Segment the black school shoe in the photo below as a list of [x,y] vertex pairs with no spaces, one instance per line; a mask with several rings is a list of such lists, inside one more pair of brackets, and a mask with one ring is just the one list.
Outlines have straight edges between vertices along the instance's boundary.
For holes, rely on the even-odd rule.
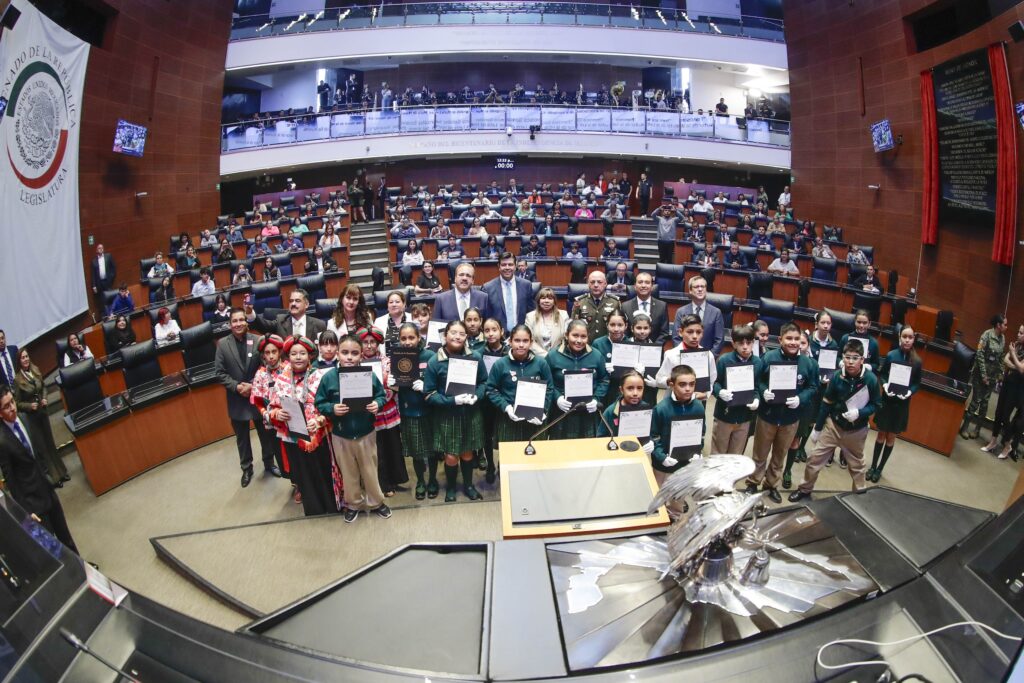
[[810,499],[812,494],[803,492],[798,489],[788,496],[788,501],[792,503],[796,503],[801,501],[805,499]]
[[343,515],[345,523],[351,523],[357,520],[359,513],[357,509],[346,508]]
[[782,499],[781,494],[774,488],[765,487],[762,490],[771,501],[777,504],[782,504]]
[[392,511],[388,505],[382,503],[380,506],[372,510],[372,512],[382,519],[389,519],[392,515]]

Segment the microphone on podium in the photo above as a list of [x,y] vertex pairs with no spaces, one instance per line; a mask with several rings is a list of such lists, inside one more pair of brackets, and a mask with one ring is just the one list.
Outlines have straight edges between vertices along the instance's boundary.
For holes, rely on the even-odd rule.
[[95,652],[79,637],[64,627],[59,627],[59,634],[71,645],[78,650],[98,661],[105,667],[132,683],[141,683],[138,678],[122,670]]
[[[532,443],[532,441],[545,433],[557,424],[565,419],[571,414],[579,409],[585,408],[585,403],[575,403],[571,409],[541,428],[531,436],[524,451],[524,455],[531,456],[536,455],[536,450]],[[598,409],[597,413],[600,419],[610,434],[614,433],[602,412]],[[610,451],[619,450],[619,446],[615,441],[612,435],[606,447]],[[636,450],[634,449],[625,449],[628,450]]]

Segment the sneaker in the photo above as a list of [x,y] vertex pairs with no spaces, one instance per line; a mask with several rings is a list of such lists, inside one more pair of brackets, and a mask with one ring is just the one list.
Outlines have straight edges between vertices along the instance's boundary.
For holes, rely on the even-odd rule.
[[845,456],[841,455],[840,456],[840,468],[845,470],[846,468],[847,470],[847,462]]
[[346,508],[344,512],[344,521],[347,523],[351,523],[357,520],[359,513],[356,509]]
[[388,505],[382,503],[381,505],[373,510],[374,514],[383,519],[389,519],[392,515],[392,511]]

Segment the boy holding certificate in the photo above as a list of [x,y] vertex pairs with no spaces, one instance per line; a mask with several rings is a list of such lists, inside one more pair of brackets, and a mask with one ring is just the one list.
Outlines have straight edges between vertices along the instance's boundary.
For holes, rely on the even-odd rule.
[[588,330],[586,321],[576,319],[569,321],[562,344],[545,356],[550,368],[558,408],[564,413],[573,413],[551,428],[551,439],[591,438],[595,436],[599,417],[597,413],[608,391],[609,382],[605,364],[605,358],[588,344]]
[[756,388],[756,378],[761,372],[761,359],[753,356],[754,330],[750,325],[735,325],[732,330],[732,341],[733,351],[720,356],[716,364],[717,377],[713,387],[713,392],[717,399],[714,414],[711,454],[742,454],[745,449],[752,414],[759,408],[759,400]]
[[334,456],[341,471],[344,484],[345,509],[344,518],[347,523],[355,522],[361,510],[371,510],[381,518],[391,517],[391,510],[384,502],[384,496],[379,484],[375,430],[375,416],[386,401],[384,387],[370,370],[357,368],[362,360],[362,344],[354,335],[347,335],[339,341],[338,356],[339,366],[324,373],[316,392],[315,405],[323,420],[321,427],[330,422],[332,426],[331,440]]
[[[638,438],[645,453],[652,455],[654,448],[654,443],[651,437],[651,425],[653,417],[652,405],[643,400],[646,386],[641,374],[634,370],[626,372],[621,378],[619,391],[621,398],[604,410],[603,415],[605,419],[598,427],[597,436],[634,436]],[[609,434],[604,422],[611,426],[614,433]]]
[[650,386],[656,386],[660,388],[668,388],[671,375],[674,368],[683,365],[689,366],[697,378],[694,395],[697,400],[702,402],[706,401],[717,378],[717,371],[715,358],[711,351],[700,346],[704,328],[700,318],[694,314],[687,314],[680,321],[680,326],[677,332],[681,340],[680,345],[665,353],[662,364],[655,378],[646,377],[645,382]]
[[844,449],[847,454],[848,467],[853,483],[852,490],[856,492],[865,489],[865,467],[863,451],[869,429],[868,420],[882,402],[878,378],[865,366],[863,354],[863,345],[858,339],[852,339],[844,346],[842,371],[833,376],[825,393],[811,440],[815,444],[804,471],[804,478],[798,489],[789,496],[789,501],[796,503],[810,496],[818,475],[836,448]]
[[[545,359],[535,356],[531,350],[533,342],[532,332],[524,325],[518,325],[511,331],[509,352],[496,361],[491,370],[486,385],[486,396],[496,412],[494,442],[525,441],[542,426],[555,396],[551,378],[551,370]],[[488,469],[488,482],[494,482],[493,460]]]
[[819,386],[816,365],[811,357],[799,354],[802,334],[794,323],[784,323],[780,329],[780,348],[769,351],[762,357],[762,366],[756,380],[760,403],[754,438],[753,455],[756,470],[747,478],[747,492],[754,493],[763,484],[762,489],[773,502],[781,503],[781,496],[777,490],[789,448],[797,432],[802,414],[801,407],[811,401]]
[[867,474],[868,481],[878,482],[894,447],[896,436],[906,430],[909,420],[910,399],[920,386],[921,379],[922,361],[914,348],[915,331],[908,325],[901,328],[898,347],[887,354],[882,361],[879,373],[883,393],[881,406],[875,415],[875,425],[878,431],[873,453],[872,464]]
[[[434,449],[431,420],[423,393],[424,385],[422,377],[430,360],[436,354],[426,349],[419,327],[414,321],[400,325],[398,332],[398,348],[414,350],[417,354],[415,358],[392,361],[392,368],[406,376],[415,378],[406,387],[396,379],[401,426],[403,455],[412,459],[416,477],[415,498],[420,501],[427,497],[436,498],[439,491],[437,476],[438,461]],[[429,467],[429,480],[424,482]],[[407,373],[405,365],[409,366]]]
[[696,397],[695,391],[697,378],[692,368],[684,365],[673,368],[668,383],[670,393],[655,406],[652,418],[651,430],[654,446],[651,455],[655,478],[660,486],[673,473],[687,464],[695,456],[699,456],[702,449],[704,430],[704,406]]
[[424,377],[424,391],[433,419],[433,432],[434,450],[444,454],[446,485],[445,502],[456,501],[457,478],[461,467],[465,495],[472,501],[483,498],[473,485],[474,451],[483,447],[484,437],[482,413],[478,402],[483,396],[487,377],[481,355],[469,352],[467,328],[463,322],[455,320],[446,324],[443,337],[444,345],[429,362]]

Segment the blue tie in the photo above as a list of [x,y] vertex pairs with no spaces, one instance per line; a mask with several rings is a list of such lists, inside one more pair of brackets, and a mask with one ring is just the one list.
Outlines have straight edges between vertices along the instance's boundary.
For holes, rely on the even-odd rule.
[[3,369],[6,379],[7,384],[13,387],[15,378],[13,369],[9,358],[9,354],[5,347],[4,351],[0,351],[0,356],[3,360]]
[[19,422],[16,420],[12,425],[12,429],[15,435],[28,452],[34,457],[34,452],[28,439],[21,427]]
[[512,282],[507,280],[504,281],[504,299],[506,319],[506,327],[509,331],[516,325],[516,316],[513,304],[512,287]]

